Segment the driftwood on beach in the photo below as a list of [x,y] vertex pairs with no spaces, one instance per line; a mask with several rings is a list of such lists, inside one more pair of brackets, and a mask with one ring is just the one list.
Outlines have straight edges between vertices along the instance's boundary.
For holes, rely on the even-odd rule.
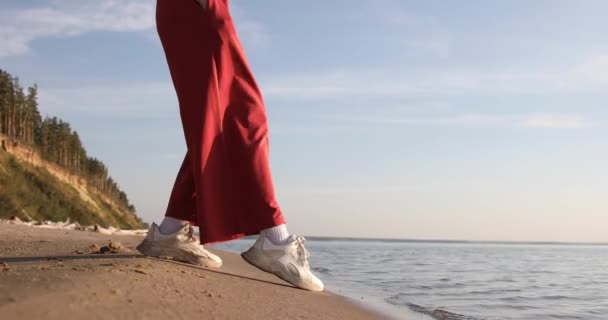
[[127,235],[140,235],[145,236],[147,232],[147,229],[129,230],[123,230],[110,226],[106,228],[98,225],[87,226],[83,226],[76,222],[71,222],[69,218],[65,221],[54,222],[52,221],[23,221],[17,217],[14,216],[8,219],[0,219],[0,223],[8,224],[21,225],[44,229],[53,229],[74,230],[95,232],[108,235],[118,234]]

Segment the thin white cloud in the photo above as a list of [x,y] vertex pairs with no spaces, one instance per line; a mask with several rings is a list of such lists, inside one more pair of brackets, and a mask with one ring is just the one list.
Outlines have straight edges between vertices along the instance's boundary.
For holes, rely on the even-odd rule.
[[401,45],[403,51],[413,53],[442,58],[448,57],[452,50],[452,38],[450,29],[446,27],[439,18],[431,15],[427,15],[407,10],[407,6],[401,1],[387,0],[389,1],[371,0],[366,2],[357,19],[371,19],[378,22],[383,28],[383,32],[375,37],[382,36],[382,34],[387,37],[386,41],[390,43],[395,42]]
[[75,36],[94,31],[133,32],[151,30],[154,26],[154,18],[155,2],[151,0],[60,0],[52,2],[47,6],[24,9],[3,11],[0,16],[0,57],[23,54],[29,51],[31,42],[37,39],[47,37],[66,37]]
[[406,51],[415,50],[424,54],[429,54],[436,57],[445,58],[449,56],[451,51],[451,44],[447,37],[436,35],[429,39],[411,39],[403,40],[402,43]]
[[264,48],[268,48],[271,43],[271,37],[264,24],[261,23],[254,20],[250,20],[245,18],[243,18],[237,22],[236,21],[238,31],[245,45],[249,47]]
[[416,188],[404,186],[367,186],[363,187],[357,186],[329,186],[325,185],[321,186],[287,186],[283,189],[285,194],[309,194],[331,196],[338,194],[350,194],[354,196],[363,194],[367,195],[374,194],[400,194],[417,190]]
[[[29,52],[31,42],[37,39],[52,37],[70,37],[96,31],[131,32],[140,32],[146,37],[156,40],[155,25],[155,0],[55,0],[46,5],[32,8],[7,10],[0,13],[0,57],[20,55]],[[238,5],[232,5],[233,16],[239,27],[239,32],[246,45],[264,48],[269,46],[271,37],[265,25],[258,21],[251,18]]]
[[258,49],[263,48],[268,48],[271,43],[271,35],[265,24],[249,15],[240,5],[232,3],[231,5],[231,14],[233,17],[239,36],[244,43],[244,47],[254,47]]
[[583,115],[579,114],[559,114],[544,113],[540,114],[533,114],[524,118],[519,122],[520,126],[529,128],[550,129],[580,129],[593,127],[594,123],[589,119]]
[[[587,114],[572,112],[534,112],[513,114],[475,113],[446,114],[452,112],[448,110],[426,116],[390,115],[381,116],[377,114],[366,116],[355,116],[345,110],[345,113],[329,116],[320,115],[320,122],[314,127],[307,126],[306,128],[273,126],[271,130],[272,134],[302,134],[312,132],[341,131],[356,131],[361,129],[360,123],[374,125],[455,127],[470,128],[519,128],[542,129],[583,129],[596,127],[602,124]],[[172,84],[168,82],[152,82],[127,85],[121,85],[63,88],[40,88],[40,107],[42,112],[46,114],[78,113],[97,114],[106,116],[129,117],[151,117],[164,116],[168,113],[177,113],[177,100]]]
[[542,129],[582,129],[594,127],[596,124],[585,115],[577,113],[527,113],[525,114],[506,115],[494,114],[466,114],[446,116],[410,117],[388,117],[384,118],[378,117],[353,117],[347,116],[333,118],[339,122],[345,122],[350,123],[354,122],[387,125],[426,126],[449,127],[478,128],[519,128]]
[[151,82],[126,85],[98,86],[62,88],[48,88],[40,87],[39,92],[39,98],[41,111],[46,114],[54,115],[58,113],[77,113],[95,114],[107,116],[142,117],[148,116],[152,117],[166,114],[168,112],[177,112],[177,100],[172,84],[168,82]]
[[490,71],[464,70],[444,70],[414,69],[405,71],[395,70],[343,70],[319,72],[306,72],[295,74],[272,76],[262,78],[262,87],[266,96],[280,98],[317,99],[354,98],[366,97],[379,98],[422,97],[427,96],[479,96],[568,94],[591,93],[602,93],[608,91],[608,53],[589,57],[572,66],[558,67],[547,70],[525,70],[521,71],[507,70]]

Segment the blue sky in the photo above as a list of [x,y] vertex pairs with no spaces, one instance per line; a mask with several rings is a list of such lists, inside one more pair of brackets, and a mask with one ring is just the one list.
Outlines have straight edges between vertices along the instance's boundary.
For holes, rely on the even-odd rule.
[[[269,0],[262,2],[232,0],[232,13],[253,69],[265,95],[271,126],[271,160],[278,196],[292,231],[308,235],[445,239],[608,241],[608,198],[608,139],[608,49],[605,1],[399,1],[381,0],[287,1]],[[154,0],[72,0],[20,1],[10,0],[0,3],[0,67],[20,77],[25,84],[38,83],[42,113],[61,116],[78,131],[90,153],[104,161],[146,221],[161,220],[176,172],[186,151],[176,101],[154,23]]]

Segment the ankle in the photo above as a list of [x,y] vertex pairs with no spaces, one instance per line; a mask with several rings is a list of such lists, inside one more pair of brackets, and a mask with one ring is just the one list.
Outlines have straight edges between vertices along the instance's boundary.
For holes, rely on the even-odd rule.
[[290,235],[285,224],[282,224],[271,228],[265,229],[260,232],[260,236],[263,236],[270,241],[276,245],[278,245],[282,244],[286,242]]
[[187,221],[174,218],[166,216],[161,223],[159,227],[159,230],[161,234],[163,234],[167,235],[175,233],[183,228],[188,223]]

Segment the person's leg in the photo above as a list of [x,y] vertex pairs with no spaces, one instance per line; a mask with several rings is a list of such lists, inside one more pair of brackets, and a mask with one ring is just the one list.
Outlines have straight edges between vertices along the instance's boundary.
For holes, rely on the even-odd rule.
[[[190,83],[190,79],[181,77],[185,74],[184,68],[197,66],[183,64],[197,59],[204,59],[203,55],[196,56],[200,51],[190,52],[187,47],[188,39],[183,39],[182,35],[189,33],[196,34],[195,30],[204,33],[206,29],[201,26],[202,17],[197,6],[190,1],[157,0],[157,24],[180,104],[180,113],[182,117],[188,150],[175,181],[167,209],[165,218],[159,227],[153,223],[145,239],[137,248],[141,253],[151,256],[168,256],[177,260],[213,267],[218,267],[222,265],[221,259],[203,248],[199,241],[194,238],[191,224],[198,224],[198,217],[201,209],[197,207],[197,196],[200,192],[197,188],[195,176],[200,171],[199,161],[202,142],[196,139],[198,130],[198,137],[202,128],[201,117],[191,113],[204,108],[187,94],[194,92],[191,87],[198,86],[198,97],[203,96],[204,92],[200,86],[204,81]],[[198,69],[201,78],[209,77],[210,70]],[[196,25],[183,24],[188,21]]]
[[[282,225],[285,221],[275,198],[268,159],[268,130],[266,114],[261,95],[246,62],[228,11],[227,0],[211,0],[206,10],[191,1],[179,1],[159,0],[157,17],[159,32],[179,102],[180,112],[188,151],[193,184],[188,181],[187,185],[194,188],[196,223],[200,226],[201,243],[225,241],[248,235],[257,234],[262,230]],[[177,188],[171,204],[182,205],[189,193],[187,187]],[[171,214],[181,215],[185,210],[170,209]]]
[[208,223],[201,222],[204,226],[205,240],[211,242],[228,240],[247,235],[259,234],[262,230],[277,227],[286,223],[275,196],[269,161],[269,140],[268,121],[262,95],[250,69],[233,23],[226,0],[213,0],[209,2],[208,11],[213,17],[216,43],[213,54],[216,87],[215,94],[208,100],[211,106],[215,103],[217,107],[217,126],[218,138],[215,142],[216,148],[212,149],[202,180],[203,188],[221,188],[223,199],[205,193],[201,200],[206,212],[200,217]]
[[195,190],[194,179],[190,169],[190,161],[187,153],[185,156],[174,183],[172,191],[169,200],[165,216],[159,227],[160,231],[165,234],[172,234],[182,229],[186,224],[191,223],[197,226],[196,219]]
[[196,214],[196,207],[195,207],[193,179],[189,166],[188,154],[187,153],[176,178],[167,209],[165,218],[158,227],[154,222],[151,226],[146,237],[137,248],[144,255],[160,257],[161,256],[166,256],[176,260],[184,261],[209,267],[220,267],[223,261],[217,256],[208,251],[202,246],[198,240],[194,238],[191,223],[195,222]]
[[263,233],[252,248],[242,255],[247,261],[265,271],[271,272],[301,288],[318,291],[323,289],[323,284],[310,272],[303,238],[292,235],[286,240],[282,239],[287,232],[283,215],[276,201],[269,164],[268,122],[262,96],[248,65],[229,12],[227,0],[211,0],[205,10],[191,1],[158,0],[157,21],[159,32],[179,102],[182,122],[187,145],[196,198],[196,222],[200,226],[201,243],[224,241],[248,235]]
[[270,171],[268,137],[268,122],[262,97],[246,59],[228,11],[228,0],[215,0],[210,7],[222,12],[223,20],[222,26],[218,31],[223,43],[219,51],[218,84],[220,100],[227,104],[223,120],[223,134],[224,150],[227,162],[238,183],[233,185],[234,199],[239,201],[235,217],[241,225],[238,230],[261,234],[254,245],[241,255],[245,260],[264,271],[272,273],[300,288],[315,291],[323,291],[324,285],[310,270],[308,262],[308,253],[304,245],[304,238],[289,234],[281,211],[276,201]]

